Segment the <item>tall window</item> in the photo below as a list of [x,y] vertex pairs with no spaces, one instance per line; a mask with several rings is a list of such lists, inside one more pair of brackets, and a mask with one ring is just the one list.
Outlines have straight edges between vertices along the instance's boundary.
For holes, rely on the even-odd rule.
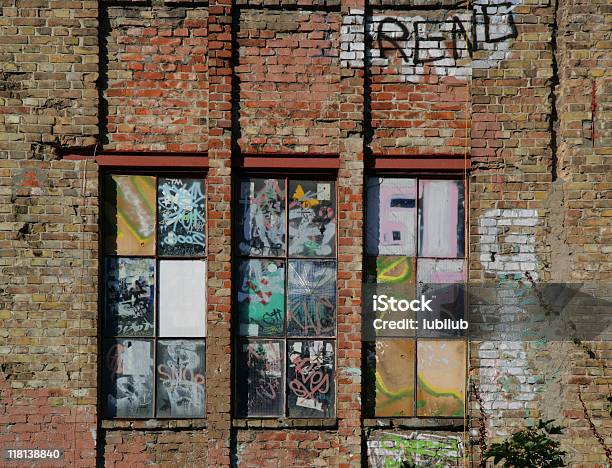
[[234,313],[237,335],[235,364],[236,414],[240,417],[328,418],[335,416],[336,256],[336,194],[334,181],[313,178],[263,177],[250,177],[239,180],[237,197],[234,275]]
[[130,418],[199,418],[205,415],[206,262],[205,234],[206,214],[205,183],[203,176],[192,176],[107,174],[104,178],[103,271],[103,348],[102,371],[104,412],[107,417]]
[[[465,411],[466,341],[461,332],[428,330],[424,329],[422,319],[463,319],[464,303],[462,283],[466,280],[464,217],[464,184],[462,180],[419,177],[369,177],[366,186],[366,282],[375,288],[385,288],[402,297],[421,299],[422,295],[431,300],[433,312],[413,311],[411,317],[419,328],[412,330],[378,330],[369,348],[367,359],[366,393],[369,414],[378,417],[384,416],[462,417]],[[362,301],[371,301],[365,296]]]

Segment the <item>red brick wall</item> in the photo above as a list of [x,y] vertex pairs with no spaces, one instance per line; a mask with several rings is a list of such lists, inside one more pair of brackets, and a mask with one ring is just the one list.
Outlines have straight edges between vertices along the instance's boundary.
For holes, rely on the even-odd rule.
[[116,7],[109,7],[101,25],[106,34],[103,45],[107,53],[103,65],[106,77],[103,95],[107,112],[104,140],[105,148],[119,150],[162,151],[206,151],[208,139],[208,84],[206,59],[207,55],[207,9],[161,7],[152,9]]

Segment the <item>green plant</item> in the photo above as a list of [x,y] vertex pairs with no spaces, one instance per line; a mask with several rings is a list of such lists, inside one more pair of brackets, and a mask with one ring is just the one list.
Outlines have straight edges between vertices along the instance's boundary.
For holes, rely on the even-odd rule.
[[493,443],[484,454],[484,459],[487,460],[492,457],[495,465],[505,459],[504,466],[519,468],[529,468],[533,467],[544,468],[553,468],[566,466],[562,458],[567,453],[559,449],[560,443],[550,438],[550,435],[561,434],[563,428],[552,424],[554,420],[543,421],[539,419],[537,427],[525,428],[513,434],[501,443]]

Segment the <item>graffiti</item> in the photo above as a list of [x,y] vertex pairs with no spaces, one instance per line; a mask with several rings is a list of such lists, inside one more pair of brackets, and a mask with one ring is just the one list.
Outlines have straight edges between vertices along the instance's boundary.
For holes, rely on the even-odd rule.
[[399,468],[410,462],[416,465],[440,468],[445,468],[451,466],[458,466],[461,462],[464,452],[464,445],[460,436],[422,433],[415,432],[409,433],[398,433],[383,432],[377,433],[367,441],[368,465],[374,468]]
[[260,416],[279,416],[283,414],[284,408],[283,367],[282,342],[277,340],[262,341],[258,340],[249,340],[239,344],[238,350],[236,387],[237,397],[237,412],[241,417]]
[[367,281],[372,283],[394,285],[408,285],[415,284],[416,280],[416,266],[414,257],[396,256],[380,256],[376,257],[367,257]]
[[122,255],[155,255],[155,177],[149,176],[135,176],[113,175],[106,178],[105,185],[105,214],[107,222],[105,226],[105,243],[106,253]]
[[206,332],[206,312],[207,308],[206,281],[206,262],[202,260],[159,260],[159,279],[158,324],[159,336],[166,337],[204,337]]
[[153,405],[153,346],[150,341],[121,339],[107,342],[105,357],[105,364],[110,379],[104,383],[106,395],[104,399],[106,407],[106,415],[113,417],[144,417],[152,415]]
[[[384,16],[375,14],[364,21],[364,13],[360,10],[351,10],[343,22],[342,29],[341,64],[345,67],[363,67],[365,62],[365,43],[371,46],[366,49],[371,66],[389,67],[393,61],[392,55],[397,53],[401,61],[397,72],[409,81],[419,81],[419,76],[431,73],[441,76],[448,75],[464,79],[471,75],[471,68],[488,68],[507,57],[510,41],[518,36],[513,10],[520,2],[516,0],[502,1],[490,0],[473,3],[471,11],[450,8],[441,16],[439,10],[419,15]],[[486,51],[489,55],[483,59],[471,61],[474,51]]]
[[245,255],[282,256],[285,252],[285,201],[284,182],[280,179],[249,179],[240,182],[240,200],[242,215],[239,220],[239,231],[238,249],[240,253]]
[[460,417],[464,416],[466,369],[466,342],[459,340],[418,340],[417,345],[417,415],[431,417],[447,416]]
[[13,194],[23,191],[24,189],[31,195],[43,195],[45,192],[45,188],[47,181],[47,174],[40,169],[34,168],[29,168],[25,169],[21,169],[17,171],[14,177],[14,181]]
[[289,205],[289,254],[298,256],[313,257],[333,256],[335,252],[336,230],[335,197],[335,186],[333,182],[291,181],[290,186],[291,199]]
[[369,178],[367,184],[367,254],[372,255],[397,255],[416,256],[416,179]]
[[537,258],[535,252],[535,233],[533,229],[538,223],[538,214],[536,210],[524,209],[494,209],[486,211],[479,219],[478,226],[480,249],[480,261],[484,269],[499,276],[522,277],[527,271],[534,279],[538,279],[537,266]]
[[464,210],[464,188],[463,181],[457,180],[420,180],[419,185],[419,205],[418,209],[419,225],[419,257],[433,257],[460,258],[464,256],[465,247]]
[[371,381],[374,385],[373,393],[371,388],[369,394],[374,396],[374,416],[379,417],[395,416],[400,417],[414,416],[415,393],[414,388],[414,374],[416,353],[415,346],[415,340],[397,339],[390,339],[382,340],[378,339],[375,344],[373,349],[369,350],[368,361],[368,368],[375,373]]
[[153,336],[153,310],[155,281],[154,276],[155,264],[153,259],[119,258],[106,258],[106,300],[105,305],[107,334],[116,335]]
[[158,223],[159,229],[158,238],[159,244],[157,252],[161,255],[186,256],[203,255],[205,247],[205,209],[204,180],[182,178],[178,179],[159,178],[158,191]]
[[203,417],[205,413],[204,343],[200,341],[175,340],[158,342],[157,389],[157,416],[166,417]]
[[332,417],[334,413],[334,350],[332,342],[316,341],[294,341],[288,343],[288,354],[289,364],[287,376],[288,387],[290,391],[288,395],[288,413],[290,417]]
[[335,332],[336,286],[336,266],[334,261],[324,261],[297,260],[289,262],[288,279],[288,336],[333,336]]
[[259,260],[252,259],[239,262],[238,269],[238,290],[237,295],[239,322],[239,331],[240,335],[257,336],[272,336],[282,334],[284,330],[285,304],[285,268],[284,263],[279,261]]

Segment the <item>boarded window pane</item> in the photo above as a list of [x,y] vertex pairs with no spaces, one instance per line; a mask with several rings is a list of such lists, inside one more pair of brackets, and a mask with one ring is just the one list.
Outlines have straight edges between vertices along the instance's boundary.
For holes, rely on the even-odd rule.
[[105,342],[104,351],[105,381],[103,384],[105,412],[108,417],[151,417],[153,413],[153,343],[148,340],[118,339]]
[[464,187],[462,181],[454,180],[419,180],[419,257],[439,257],[458,258],[464,256]]
[[336,286],[336,261],[292,260],[289,264],[288,277],[288,316],[287,320],[288,336],[335,336]]
[[376,257],[367,257],[367,281],[371,283],[384,284],[398,286],[403,285],[407,286],[416,284],[416,276],[415,257],[393,256],[380,256]]
[[264,416],[282,416],[284,411],[284,368],[283,349],[281,340],[245,340],[239,342],[236,359],[236,381],[237,413],[239,417]]
[[238,289],[237,298],[239,317],[239,334],[250,336],[278,336],[284,332],[285,310],[285,269],[284,262],[276,261],[253,259],[238,262]]
[[105,250],[107,254],[130,255],[155,255],[155,177],[146,176],[111,175],[105,179],[105,216],[106,220],[105,229]]
[[[420,310],[418,315],[420,325],[424,319],[430,321],[449,319],[455,322],[464,318],[465,306],[464,283],[466,279],[465,260],[437,259],[420,259],[418,265],[418,295],[424,295],[431,300],[430,310]],[[457,337],[466,335],[467,330],[445,328],[438,330],[420,327],[418,335],[424,337]]]
[[393,416],[409,417],[414,415],[414,403],[415,391],[414,387],[415,349],[415,341],[403,339],[382,339],[376,341],[372,352],[375,356],[368,356],[368,362],[369,368],[372,373],[369,380],[374,384],[375,406],[374,415],[378,417]]
[[335,184],[331,182],[301,181],[290,181],[289,186],[289,256],[318,257],[330,257],[335,255],[336,228]]
[[160,260],[159,321],[159,335],[165,337],[204,337],[206,330],[206,263],[202,260]]
[[196,256],[203,255],[205,250],[205,218],[206,214],[204,189],[204,181],[200,179],[178,178],[160,178],[158,184],[158,254],[165,256]]
[[335,393],[334,374],[335,368],[334,345],[331,341],[288,341],[288,369],[287,374],[288,396],[287,404],[289,417],[302,418],[330,418],[335,416],[335,404],[334,397]]
[[254,178],[241,181],[240,186],[238,225],[238,252],[243,255],[256,256],[283,256],[285,252],[286,233],[285,218],[285,183],[283,179],[258,179]]
[[369,178],[367,184],[367,196],[366,251],[368,255],[397,255],[416,256],[416,251],[416,179]]
[[464,413],[466,370],[466,342],[457,340],[420,340],[417,344],[417,374],[418,378],[417,389],[417,416],[436,417],[442,416],[455,417],[462,417]]
[[157,357],[157,417],[205,417],[205,412],[205,346],[203,341],[179,340],[164,340],[158,342]]
[[105,303],[106,335],[131,336],[153,336],[154,330],[154,306],[155,264],[153,259],[123,258],[106,258],[106,299]]

